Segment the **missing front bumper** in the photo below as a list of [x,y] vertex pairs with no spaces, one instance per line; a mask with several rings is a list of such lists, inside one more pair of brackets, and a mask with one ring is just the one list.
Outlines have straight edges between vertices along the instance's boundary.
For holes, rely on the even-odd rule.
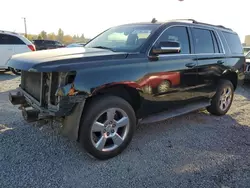
[[19,87],[19,91],[15,94],[9,93],[9,98],[10,102],[14,105],[20,105],[20,108],[22,111],[23,116],[25,120],[29,121],[33,121],[50,118],[56,117],[60,117],[69,116],[77,103],[85,101],[85,97],[80,95],[78,96],[67,96],[61,97],[59,102],[56,106],[52,106],[50,105],[46,107],[41,106],[40,102],[38,101],[30,95],[20,88]]

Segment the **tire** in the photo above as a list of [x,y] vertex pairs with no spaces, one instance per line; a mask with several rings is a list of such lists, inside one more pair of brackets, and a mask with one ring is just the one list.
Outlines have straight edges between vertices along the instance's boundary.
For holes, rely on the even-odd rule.
[[14,73],[16,75],[21,75],[21,70],[16,69],[12,68],[11,69],[12,73]]
[[[228,80],[222,80],[218,82],[220,83],[219,84],[215,95],[212,99],[211,105],[208,108],[207,106],[207,111],[212,114],[217,116],[221,116],[226,114],[230,108],[233,100],[234,94],[234,87],[232,83]],[[229,94],[230,90],[232,92]],[[227,92],[227,95],[223,95],[226,94]]]
[[[86,150],[88,154],[100,160],[104,160],[109,159],[118,155],[128,146],[132,139],[135,130],[136,124],[136,118],[135,113],[133,109],[129,103],[123,99],[119,97],[113,96],[102,96],[92,100],[88,105],[83,114],[81,119],[81,123],[79,133],[79,141],[81,146]],[[109,118],[108,122],[108,113],[111,114],[111,112],[115,112],[115,118]],[[93,126],[95,121],[98,126]],[[112,119],[113,123],[109,121]],[[105,144],[99,144],[103,142]],[[100,127],[100,123],[102,124]],[[125,124],[122,126],[120,125]]]

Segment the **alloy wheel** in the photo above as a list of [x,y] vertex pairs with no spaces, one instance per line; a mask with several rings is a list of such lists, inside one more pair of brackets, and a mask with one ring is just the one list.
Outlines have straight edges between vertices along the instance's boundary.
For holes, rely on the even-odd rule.
[[98,115],[98,116],[92,125],[91,130],[91,141],[94,146],[97,150],[106,152],[107,151],[113,151],[123,143],[128,134],[128,133],[130,126],[129,120],[128,116],[125,111],[119,108],[110,108]]
[[232,89],[229,87],[225,87],[227,88],[224,88],[221,94],[220,99],[219,105],[221,110],[224,111],[229,107],[231,103],[232,96],[233,92],[232,94]]

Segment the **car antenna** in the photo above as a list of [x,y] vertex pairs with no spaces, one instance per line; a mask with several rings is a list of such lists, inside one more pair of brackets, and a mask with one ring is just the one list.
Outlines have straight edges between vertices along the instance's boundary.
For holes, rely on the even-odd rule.
[[156,23],[157,21],[154,17],[151,22],[152,23]]

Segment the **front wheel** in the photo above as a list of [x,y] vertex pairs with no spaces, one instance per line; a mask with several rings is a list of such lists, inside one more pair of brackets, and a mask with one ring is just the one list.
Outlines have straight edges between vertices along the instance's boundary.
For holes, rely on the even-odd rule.
[[211,105],[208,107],[207,108],[208,112],[212,113],[211,114],[219,116],[224,115],[227,113],[231,106],[233,100],[234,94],[234,87],[232,83],[228,80],[221,80],[219,83],[215,96],[213,97]]
[[21,70],[17,69],[11,68],[12,73],[14,73],[16,75],[21,75]]
[[122,152],[129,144],[132,139],[134,132],[136,124],[136,120],[135,113],[133,109],[129,103],[123,99],[115,96],[107,96],[94,99],[89,104],[83,115],[80,129],[79,136],[80,143],[87,152],[92,156],[98,159],[103,160],[111,158],[116,156]]

